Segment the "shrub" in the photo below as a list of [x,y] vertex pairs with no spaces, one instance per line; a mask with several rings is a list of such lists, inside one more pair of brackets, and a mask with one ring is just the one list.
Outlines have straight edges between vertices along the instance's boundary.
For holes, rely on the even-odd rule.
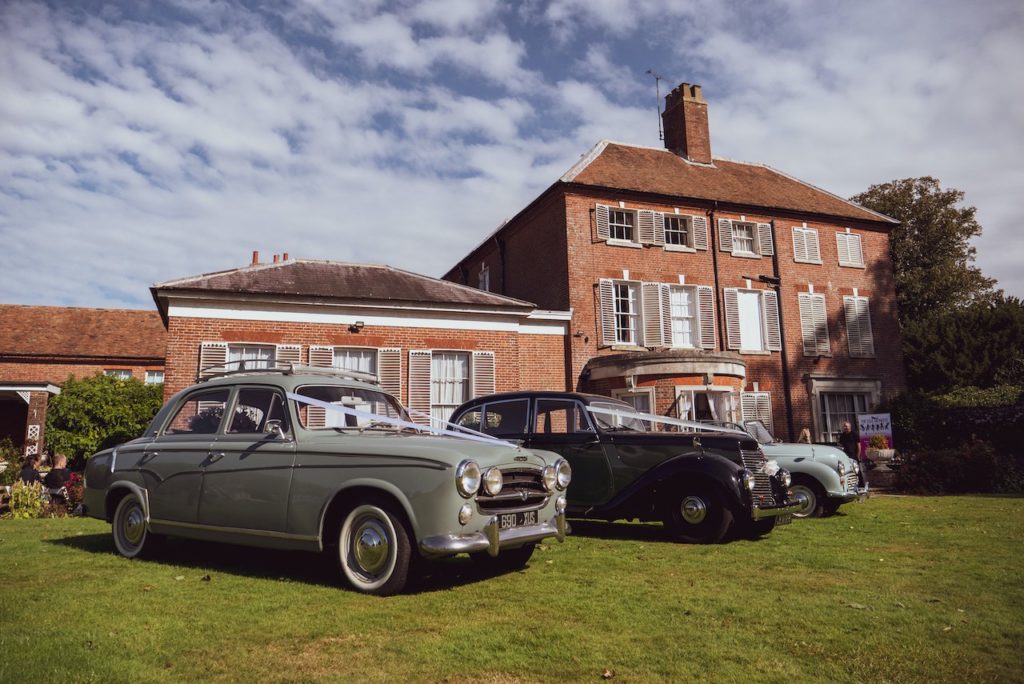
[[14,519],[26,519],[42,517],[47,502],[43,499],[43,488],[41,483],[26,484],[19,481],[13,485],[10,496],[9,509],[4,515],[5,518]]
[[0,460],[5,461],[7,465],[3,472],[0,472],[0,485],[13,485],[19,478],[22,465],[20,451],[14,444],[10,437],[5,437],[0,440]]
[[897,489],[919,493],[983,493],[987,492],[1014,493],[1024,492],[1024,473],[1019,458],[997,451],[988,441],[974,440],[954,448],[916,451],[900,469],[897,476]]

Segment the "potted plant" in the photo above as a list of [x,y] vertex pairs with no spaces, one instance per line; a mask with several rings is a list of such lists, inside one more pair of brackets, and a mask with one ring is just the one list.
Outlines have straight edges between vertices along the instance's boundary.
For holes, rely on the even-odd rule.
[[895,449],[889,447],[888,441],[885,435],[881,434],[874,434],[869,439],[867,451],[867,457],[874,461],[881,461],[886,462],[892,459]]

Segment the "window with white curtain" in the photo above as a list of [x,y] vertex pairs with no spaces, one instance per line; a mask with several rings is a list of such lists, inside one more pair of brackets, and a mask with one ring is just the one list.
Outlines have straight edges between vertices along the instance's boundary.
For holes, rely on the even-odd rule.
[[228,364],[236,364],[227,366],[233,370],[241,368],[242,364],[237,362],[245,361],[244,366],[246,370],[271,368],[274,364],[276,347],[271,345],[228,344]]
[[122,380],[127,380],[132,378],[132,374],[130,370],[124,369],[114,369],[112,370],[105,370],[104,374],[109,377],[113,377]]
[[164,382],[164,378],[165,376],[163,371],[146,371],[145,378],[145,384],[160,384]]
[[677,387],[677,414],[680,419],[698,421],[726,421],[735,422],[737,417],[737,393],[726,387],[702,387],[697,388]]
[[356,371],[366,373],[373,375],[377,375],[377,349],[336,347],[334,350],[333,365],[334,368]]
[[431,417],[436,421],[448,421],[454,409],[469,398],[470,360],[470,353],[434,351],[431,358]]
[[670,291],[670,306],[672,330],[672,338],[671,343],[673,347],[693,348],[697,346],[696,322],[697,306],[694,287],[685,287],[671,286]]
[[858,413],[867,413],[872,396],[868,393],[854,393],[822,392],[821,397],[821,412],[824,441],[837,442],[844,422],[850,422],[856,432]]
[[756,227],[754,223],[742,223],[735,220],[732,224],[732,235],[733,253],[737,252],[745,254],[756,254],[758,253],[755,247]]
[[617,343],[626,344],[638,344],[639,314],[637,284],[619,281],[614,284],[614,295],[615,339]]
[[766,348],[764,340],[762,306],[762,297],[760,291],[748,290],[739,290],[737,294],[738,299],[741,349],[746,350],[762,350]]

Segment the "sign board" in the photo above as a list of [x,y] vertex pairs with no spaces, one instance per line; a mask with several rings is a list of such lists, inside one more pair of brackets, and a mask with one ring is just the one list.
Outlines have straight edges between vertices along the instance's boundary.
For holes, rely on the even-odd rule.
[[857,414],[858,431],[860,440],[861,453],[865,454],[868,448],[872,436],[877,435],[882,435],[886,441],[886,448],[894,448],[892,433],[892,423],[890,414],[886,413],[880,414]]

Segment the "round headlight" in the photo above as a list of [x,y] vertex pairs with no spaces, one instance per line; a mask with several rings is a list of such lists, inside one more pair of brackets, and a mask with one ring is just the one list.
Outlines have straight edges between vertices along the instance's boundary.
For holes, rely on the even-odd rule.
[[860,472],[860,466],[859,462],[855,461],[853,461],[853,472],[858,473]]
[[837,465],[838,474],[841,478],[845,477],[846,473],[846,465],[844,461],[839,461]]
[[498,494],[502,490],[503,482],[503,476],[500,470],[496,467],[491,467],[483,474],[483,489],[486,494],[493,496]]
[[455,476],[457,489],[462,496],[467,498],[473,496],[479,489],[481,482],[481,472],[479,466],[475,461],[467,459],[461,462],[456,470]]
[[473,509],[471,504],[467,503],[461,506],[458,515],[459,524],[465,525],[469,523],[473,516]]
[[556,479],[556,487],[560,490],[565,490],[569,485],[571,481],[572,473],[570,464],[565,459],[559,459],[555,464],[557,476]]
[[564,513],[567,507],[567,501],[565,496],[559,496],[556,500],[556,513],[560,514]]
[[740,473],[740,477],[744,487],[748,492],[752,492],[755,484],[755,475],[749,470],[744,468]]
[[556,466],[552,465],[548,465],[543,469],[542,474],[543,482],[545,489],[549,492],[554,492],[557,486],[558,476]]
[[787,489],[792,485],[792,481],[791,473],[785,469],[781,469],[777,472],[776,476],[778,480],[782,487]]

